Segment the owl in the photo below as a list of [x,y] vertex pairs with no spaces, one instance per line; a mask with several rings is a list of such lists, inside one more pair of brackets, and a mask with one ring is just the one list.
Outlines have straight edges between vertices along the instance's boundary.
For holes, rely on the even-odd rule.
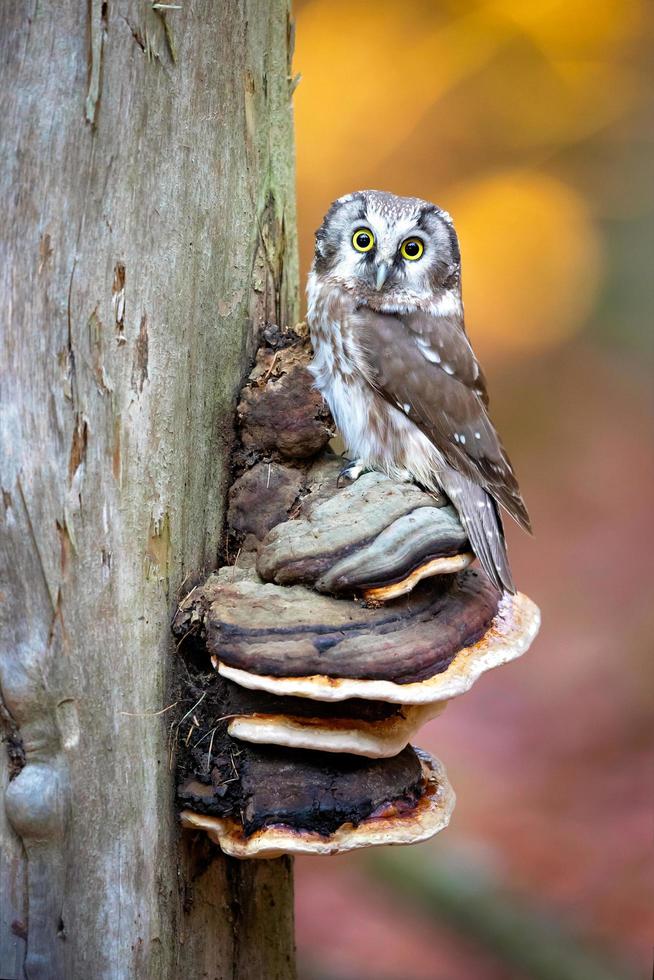
[[395,480],[412,480],[429,490],[443,490],[457,510],[473,551],[491,580],[499,590],[515,591],[507,556],[500,505],[528,532],[531,524],[512,466],[489,416],[486,382],[465,331],[461,294],[460,249],[450,214],[425,200],[369,190],[348,194],[332,203],[316,235],[315,255],[308,281],[308,321],[314,353],[311,369],[316,385],[327,402],[352,460],[341,473],[341,480],[355,480],[365,470],[379,470]]

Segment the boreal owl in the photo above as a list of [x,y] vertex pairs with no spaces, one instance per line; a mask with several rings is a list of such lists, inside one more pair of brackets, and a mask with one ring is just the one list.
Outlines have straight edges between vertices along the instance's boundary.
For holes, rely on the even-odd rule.
[[514,592],[499,509],[502,505],[521,526],[530,531],[530,521],[511,464],[489,417],[485,380],[465,331],[461,298],[460,249],[449,213],[423,200],[368,189],[344,196],[331,205],[316,235],[315,255],[308,281],[308,320],[314,352],[311,368],[317,386],[327,402],[352,458],[341,477],[354,480],[366,469],[378,470],[397,480],[413,480],[430,490],[443,489],[457,510],[472,547],[484,570],[499,589]]

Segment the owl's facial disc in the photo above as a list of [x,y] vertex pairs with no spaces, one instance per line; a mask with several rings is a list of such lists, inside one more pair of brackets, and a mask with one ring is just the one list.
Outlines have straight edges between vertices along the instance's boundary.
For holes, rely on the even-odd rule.
[[360,295],[364,302],[368,296],[376,306],[380,302],[424,302],[458,270],[458,244],[448,215],[430,203],[414,198],[401,198],[383,192],[363,191],[341,198],[330,208],[317,234],[315,264],[316,273],[329,276],[331,280]]

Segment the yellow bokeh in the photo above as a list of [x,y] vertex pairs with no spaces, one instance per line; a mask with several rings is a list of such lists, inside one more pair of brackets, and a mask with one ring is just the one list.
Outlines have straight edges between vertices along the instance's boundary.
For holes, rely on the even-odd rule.
[[[627,121],[641,111],[645,91],[633,53],[647,22],[644,0],[415,0],[409,6],[392,0],[299,0],[294,8],[297,19],[295,70],[303,75],[294,97],[297,143],[298,202],[302,271],[306,274],[313,248],[313,232],[332,200],[355,189],[377,188],[433,200],[452,212],[462,241],[464,294],[469,328],[485,354],[537,351],[558,343],[586,325],[599,289],[602,264],[602,219],[624,210],[628,193],[611,162]],[[594,178],[604,186],[587,187],[580,161],[592,161]]]
[[612,47],[618,42],[631,38],[643,22],[643,0],[489,0],[483,4],[486,10],[504,18],[526,33],[553,58],[585,55],[593,57]]
[[335,166],[350,170],[371,170],[390,151],[411,133],[431,103],[489,61],[506,38],[506,30],[477,10],[448,21],[436,5],[426,9],[418,22],[415,9],[394,3],[353,4],[344,0],[329,3],[313,2],[301,8],[297,28],[296,68],[304,75],[295,100],[298,146],[299,176],[316,188],[328,186]]
[[583,198],[560,181],[544,175],[511,171],[467,184],[448,195],[447,203],[458,230],[462,251],[463,289],[467,327],[476,346],[486,357],[512,350],[535,352],[559,342],[577,330],[593,306],[601,270],[601,253],[598,236]]

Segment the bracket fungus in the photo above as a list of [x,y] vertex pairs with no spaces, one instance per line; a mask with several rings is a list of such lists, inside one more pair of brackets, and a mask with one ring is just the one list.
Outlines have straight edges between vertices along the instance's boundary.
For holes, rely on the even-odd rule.
[[332,853],[380,843],[410,843],[428,838],[447,825],[455,800],[442,764],[409,744],[417,730],[486,671],[523,654],[539,630],[539,610],[524,594],[500,594],[479,569],[469,567],[474,559],[456,513],[444,496],[370,472],[342,490],[336,485],[343,461],[328,451],[333,426],[310,383],[308,340],[302,333],[269,328],[239,402],[240,443],[234,454],[235,479],[229,494],[228,539],[232,558],[182,600],[172,625],[186,668],[182,701],[191,705],[177,724],[179,786],[182,825],[205,831],[226,853],[239,857],[271,857],[283,853]]
[[[395,706],[388,713],[372,720],[353,699],[349,702],[339,702],[340,714],[327,714],[320,702],[312,702],[315,706],[310,714],[297,712],[291,705],[280,704],[276,710],[266,712],[259,710],[250,714],[237,715],[229,723],[228,732],[232,737],[255,744],[275,744],[288,747],[335,753],[346,753],[374,758],[392,757],[404,749],[415,732],[443,710],[444,704]],[[376,706],[380,702],[368,702]],[[302,699],[279,699],[289,701]]]
[[300,512],[293,520],[279,523],[266,535],[258,555],[257,570],[262,579],[282,585],[301,583],[319,592],[342,596],[362,595],[366,600],[385,601],[410,592],[422,578],[456,572],[471,564],[473,557],[455,511],[443,495],[429,493],[411,484],[396,483],[379,473],[366,473],[353,485],[337,491],[336,482],[343,460],[328,456],[309,470],[306,492]]
[[390,759],[376,760],[270,748],[256,752],[241,749],[237,758],[238,787],[233,796],[216,798],[215,787],[191,779],[179,787],[179,798],[192,804],[180,812],[183,826],[205,829],[226,854],[237,857],[276,857],[283,853],[329,854],[377,844],[400,844],[426,839],[447,825],[454,805],[454,795],[441,763],[426,754],[408,747]]

